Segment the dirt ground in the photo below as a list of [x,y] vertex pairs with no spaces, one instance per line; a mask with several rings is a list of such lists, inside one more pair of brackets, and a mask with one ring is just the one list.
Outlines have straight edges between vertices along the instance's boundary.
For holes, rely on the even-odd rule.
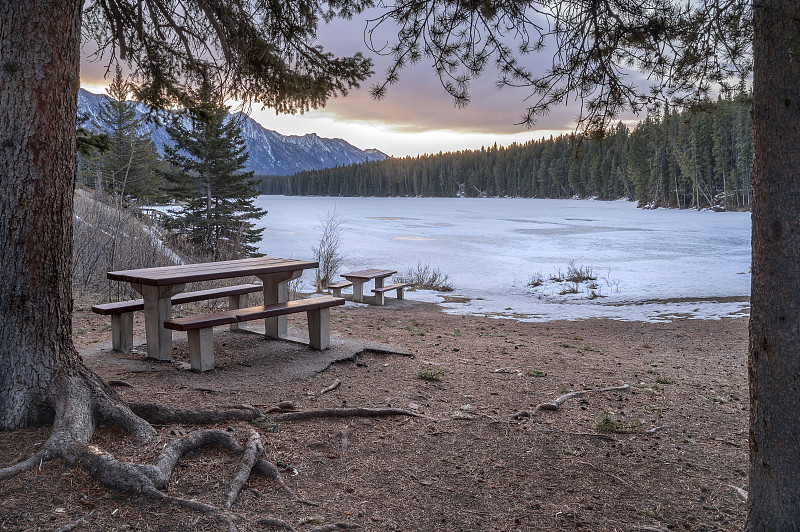
[[[179,364],[144,361],[141,349],[125,355],[101,348],[111,337],[107,318],[91,314],[84,303],[75,311],[75,341],[91,367],[114,385],[125,401],[162,402],[176,406],[248,404],[264,409],[281,401],[293,401],[298,410],[354,406],[403,408],[426,416],[319,419],[258,426],[269,459],[279,467],[289,487],[310,504],[289,499],[272,480],[253,475],[232,510],[241,516],[237,530],[273,530],[255,522],[266,515],[280,518],[302,531],[324,524],[345,522],[367,531],[694,530],[702,531],[742,529],[746,507],[734,488],[747,488],[747,320],[683,320],[657,324],[598,320],[538,323],[445,314],[434,304],[338,307],[331,312],[331,330],[338,339],[358,338],[392,344],[412,355],[366,353],[313,374],[293,377],[270,372],[270,359],[258,356],[261,337],[215,330],[218,369],[200,375]],[[97,485],[85,471],[65,469],[62,462],[52,462],[19,477],[0,483],[0,530],[57,530],[82,518],[75,530],[132,531],[227,530],[221,522],[181,507],[111,491]],[[214,448],[186,456],[174,471],[168,493],[220,506],[240,457]],[[163,425],[156,441],[139,448],[117,427],[101,427],[93,442],[122,459],[151,462],[167,441],[199,427]],[[0,467],[26,458],[48,437],[48,427],[0,433]],[[526,420],[510,416],[572,391],[630,384],[629,390],[588,394],[566,401],[558,411],[540,411]],[[231,422],[218,425],[245,442],[251,423]],[[186,343],[175,341],[176,359],[186,361]],[[304,319],[291,317],[292,326],[303,328]],[[320,393],[337,380],[342,383],[331,392]],[[316,352],[301,348],[301,356],[314,357]],[[141,318],[137,316],[136,331],[142,335]],[[137,363],[127,370],[125,360]]]

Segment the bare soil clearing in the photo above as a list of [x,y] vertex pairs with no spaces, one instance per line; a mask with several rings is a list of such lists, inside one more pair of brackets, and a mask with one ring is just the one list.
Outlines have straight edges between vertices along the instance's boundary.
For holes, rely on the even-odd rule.
[[[384,307],[350,305],[331,311],[331,330],[337,338],[379,342],[410,351],[412,355],[369,352],[319,371],[278,371],[263,354],[265,341],[256,336],[215,330],[217,370],[203,374],[188,372],[182,365],[144,361],[142,353],[120,354],[101,349],[111,336],[106,318],[92,314],[80,303],[74,315],[76,341],[89,366],[114,385],[125,401],[158,402],[181,407],[248,404],[264,410],[282,401],[292,401],[299,410],[350,407],[390,407],[410,410],[427,417],[336,418],[257,424],[269,460],[278,465],[288,485],[304,503],[290,499],[272,480],[252,475],[232,510],[247,519],[236,523],[239,530],[274,530],[256,521],[269,514],[302,530],[342,522],[368,530],[458,531],[569,530],[734,530],[742,528],[746,507],[734,487],[747,487],[747,320],[683,320],[657,324],[598,320],[538,323],[444,314],[435,304],[389,304]],[[0,530],[55,530],[83,519],[74,530],[225,530],[223,523],[187,509],[102,488],[82,470],[67,470],[57,461],[0,484]],[[221,506],[240,457],[211,448],[184,457],[170,480],[168,494]],[[122,459],[152,462],[167,442],[200,427],[160,426],[157,440],[140,448],[115,426],[99,429],[94,443]],[[49,436],[49,427],[0,434],[0,468],[27,457]],[[510,417],[572,391],[615,387],[630,384],[629,390],[585,394],[565,401],[557,411],[540,410],[527,419]],[[217,425],[245,443],[253,423],[230,422]],[[319,353],[295,345],[289,358],[301,365]],[[185,340],[174,342],[177,360],[188,360]],[[293,316],[289,322],[302,331],[305,320]],[[135,334],[142,336],[142,321],[137,316]]]

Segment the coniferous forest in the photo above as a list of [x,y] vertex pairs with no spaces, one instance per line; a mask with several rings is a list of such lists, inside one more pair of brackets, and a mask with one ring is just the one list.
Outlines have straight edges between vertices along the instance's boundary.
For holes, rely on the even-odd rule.
[[666,108],[657,116],[649,116],[631,129],[621,123],[601,141],[582,139],[573,134],[504,147],[390,159],[328,169],[303,172],[290,176],[263,176],[259,189],[266,194],[346,196],[513,197],[550,198],[594,197],[606,200],[625,198],[636,201],[642,206],[733,210],[749,208],[751,195],[752,139],[749,94],[718,100],[717,104],[702,112],[677,111]]

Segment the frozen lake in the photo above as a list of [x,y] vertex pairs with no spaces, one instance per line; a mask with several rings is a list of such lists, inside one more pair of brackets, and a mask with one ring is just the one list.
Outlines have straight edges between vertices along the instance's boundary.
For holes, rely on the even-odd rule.
[[[633,203],[578,200],[427,198],[347,198],[260,196],[255,203],[270,212],[258,224],[266,228],[259,251],[271,256],[313,259],[312,247],[318,242],[323,218],[334,212],[343,219],[342,250],[346,257],[342,272],[369,267],[404,270],[424,262],[448,275],[455,291],[445,294],[423,291],[409,292],[407,298],[441,302],[448,312],[514,317],[525,320],[582,319],[592,317],[651,321],[668,320],[676,317],[709,318],[747,316],[750,287],[750,214],[637,209]],[[549,280],[567,271],[571,262],[574,267],[591,268],[598,280],[578,284]],[[544,283],[534,289],[527,285],[538,272]],[[310,272],[305,279],[307,290],[314,286]]]

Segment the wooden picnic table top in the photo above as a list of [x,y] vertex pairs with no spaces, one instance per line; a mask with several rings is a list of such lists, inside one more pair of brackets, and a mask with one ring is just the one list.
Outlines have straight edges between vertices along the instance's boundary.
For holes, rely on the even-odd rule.
[[107,272],[108,279],[148,285],[161,286],[219,279],[286,272],[305,269],[318,268],[318,262],[268,257],[254,258],[226,261],[169,266],[119,271]]
[[341,276],[347,279],[361,279],[368,280],[376,278],[383,278],[398,273],[394,270],[368,269],[364,269],[366,270],[361,270],[344,274]]

